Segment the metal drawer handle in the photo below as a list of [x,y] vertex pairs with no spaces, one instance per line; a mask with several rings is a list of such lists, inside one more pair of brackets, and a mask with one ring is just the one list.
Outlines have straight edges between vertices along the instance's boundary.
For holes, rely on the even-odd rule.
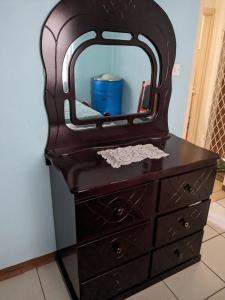
[[112,245],[112,246],[117,256],[120,256],[121,255],[123,251],[118,242],[117,242]]
[[174,252],[175,256],[180,259],[183,259],[184,255],[181,253],[179,249],[176,249]]
[[118,280],[116,280],[116,285],[120,285],[120,281]]
[[116,254],[119,255],[122,253],[122,248],[118,247],[116,250]]
[[185,191],[190,192],[188,193],[192,193],[194,190],[192,186],[188,184],[185,184],[183,187]]
[[184,225],[185,228],[188,229],[191,227],[189,222],[185,222]]
[[118,208],[117,211],[116,211],[118,216],[122,216],[124,212],[124,209],[122,208]]
[[190,229],[191,228],[191,224],[188,222],[184,220],[186,219],[183,218],[178,221],[183,225],[185,229]]

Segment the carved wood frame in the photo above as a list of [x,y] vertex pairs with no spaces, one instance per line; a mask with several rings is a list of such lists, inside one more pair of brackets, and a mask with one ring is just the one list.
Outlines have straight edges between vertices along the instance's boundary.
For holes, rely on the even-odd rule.
[[[162,139],[169,135],[168,122],[168,110],[172,87],[172,69],[174,64],[176,51],[176,41],[173,27],[168,17],[161,7],[152,0],[61,0],[50,13],[43,27],[41,35],[41,51],[45,73],[45,103],[49,121],[49,134],[46,150],[46,156],[67,154],[80,149],[111,143],[116,141],[152,138]],[[80,120],[76,118],[75,95],[74,74],[74,65],[77,57],[84,49],[93,44],[134,45],[142,48],[148,55],[153,67],[152,78],[151,99],[157,99],[157,111],[145,113],[140,116],[151,116],[148,122],[137,124],[133,121],[141,115],[139,114],[112,117],[96,120]],[[94,40],[89,40],[78,48],[70,62],[69,80],[71,89],[68,94],[63,91],[62,74],[63,61],[67,50],[74,40],[90,31],[95,31],[97,35]],[[67,127],[64,116],[64,103],[67,98],[70,102],[71,120],[74,125],[94,122],[97,128],[81,131],[74,131]],[[147,38],[156,48],[160,59],[160,85],[156,84],[157,65],[155,57],[150,47],[138,39],[139,33]],[[117,40],[107,40],[102,37],[103,31],[122,32],[132,33],[131,41]],[[127,120],[127,125],[111,127],[102,127],[103,123],[116,120]]]

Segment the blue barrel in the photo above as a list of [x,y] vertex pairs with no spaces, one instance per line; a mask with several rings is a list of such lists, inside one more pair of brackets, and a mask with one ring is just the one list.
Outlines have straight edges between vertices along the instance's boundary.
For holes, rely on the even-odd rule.
[[102,76],[94,77],[92,80],[92,108],[99,112],[103,115],[111,115],[109,116],[121,115],[122,105],[123,82],[123,79],[119,78],[120,77],[111,76],[109,80],[105,80],[106,76],[104,75],[100,75]]

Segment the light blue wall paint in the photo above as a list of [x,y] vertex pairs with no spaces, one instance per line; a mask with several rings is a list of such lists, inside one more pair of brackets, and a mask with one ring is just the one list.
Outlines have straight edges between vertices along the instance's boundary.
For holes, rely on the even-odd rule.
[[[41,27],[46,16],[51,8],[56,4],[58,0],[19,0],[1,0],[0,5],[0,34],[1,38],[0,55],[0,63],[1,69],[0,78],[1,98],[0,121],[0,189],[1,193],[0,200],[0,269],[55,250],[55,243],[50,186],[48,168],[44,165],[43,152],[47,136],[47,121],[43,101],[44,80],[39,51],[39,39]],[[178,48],[176,61],[182,65],[180,77],[174,78],[173,94],[170,109],[170,130],[181,136],[191,69],[193,51],[199,7],[199,0],[156,0],[166,10],[174,25],[177,37]]]
[[150,61],[146,53],[139,47],[134,47],[120,46],[115,48],[113,73],[120,76],[124,79],[124,85],[122,107],[122,112],[126,114],[127,113],[136,113],[137,111],[139,99],[142,87],[142,80],[150,80],[151,76],[151,66]]
[[76,63],[75,67],[76,75],[75,81],[76,85],[76,99],[80,101],[87,101],[91,104],[91,79],[92,77],[100,75],[104,73],[111,73],[111,68],[113,53],[113,47],[93,45],[82,52]]
[[198,22],[198,18],[200,11],[200,0],[156,0],[157,3],[165,10],[169,17],[174,27],[177,41],[177,51],[176,62],[181,64],[181,73],[179,77],[173,77],[173,89],[169,112],[169,123],[170,131],[178,135],[178,136],[182,136],[182,134],[185,116],[191,77],[191,71],[193,63],[193,59],[194,49],[197,31]]
[[56,0],[2,0],[0,4],[0,34],[1,38],[0,57],[0,157],[0,269],[40,256],[55,250],[55,243],[49,175],[49,171],[44,162],[43,153],[47,137],[47,120],[43,102],[44,77],[39,50],[39,40],[41,27],[49,11],[57,2]]

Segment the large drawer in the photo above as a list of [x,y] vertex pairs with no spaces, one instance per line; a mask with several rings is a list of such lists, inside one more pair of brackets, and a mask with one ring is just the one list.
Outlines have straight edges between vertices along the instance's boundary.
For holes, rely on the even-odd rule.
[[125,291],[126,290],[147,280],[148,276],[149,268],[149,255],[147,255],[138,259],[137,259],[132,262],[125,265],[86,282],[81,285],[81,298],[84,300],[104,300],[109,299]]
[[155,211],[157,191],[157,181],[137,187],[125,190],[105,196],[90,200],[76,205],[77,238],[78,243],[86,241],[93,240],[106,234],[115,232],[129,226],[134,225],[143,221],[149,220]]
[[180,241],[164,247],[153,252],[152,262],[151,277],[158,275],[189,260],[198,256],[200,252],[201,245],[203,233],[203,231],[195,234]]
[[112,235],[109,237],[88,244],[84,246],[78,248],[79,268],[79,272],[80,280],[83,281],[95,276],[103,273],[132,259],[145,254],[150,253],[152,242],[152,226],[151,222],[146,224],[143,224],[131,229]]
[[216,167],[211,167],[188,173],[178,176],[173,177],[162,180],[161,184],[160,195],[160,200],[158,209],[160,212],[169,211],[184,207],[202,200],[207,200],[211,194],[213,189],[214,182],[216,174]]
[[174,241],[201,230],[206,224],[210,202],[209,200],[202,203],[198,204],[168,215],[158,218],[156,224],[156,233],[155,246],[158,247]]

